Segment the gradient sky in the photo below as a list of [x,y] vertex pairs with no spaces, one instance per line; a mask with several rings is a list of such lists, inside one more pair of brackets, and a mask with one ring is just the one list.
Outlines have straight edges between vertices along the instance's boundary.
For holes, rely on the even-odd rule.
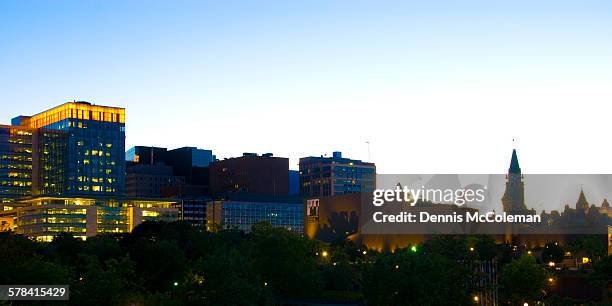
[[370,142],[370,156],[382,173],[503,173],[508,167],[514,137],[525,173],[612,173],[611,113],[612,91],[612,1],[312,1],[19,1],[0,1],[0,123],[20,114],[34,114],[69,100],[82,100],[127,108],[127,145],[189,146],[211,149],[220,157],[238,156],[245,152],[271,153],[291,158],[291,168],[296,168],[300,156],[328,154],[337,149],[352,158],[369,159],[366,141]]

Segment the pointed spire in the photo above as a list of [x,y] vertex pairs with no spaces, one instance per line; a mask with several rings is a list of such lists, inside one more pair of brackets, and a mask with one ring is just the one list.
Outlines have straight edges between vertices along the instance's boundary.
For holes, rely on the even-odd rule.
[[521,170],[519,165],[516,149],[513,149],[510,167],[509,168],[508,170],[509,174],[521,174]]
[[589,205],[584,194],[583,189],[581,189],[578,201],[576,203],[576,209],[580,209],[585,210],[589,208]]
[[610,206],[608,202],[607,198],[605,199],[604,200],[601,207],[604,208],[609,208]]

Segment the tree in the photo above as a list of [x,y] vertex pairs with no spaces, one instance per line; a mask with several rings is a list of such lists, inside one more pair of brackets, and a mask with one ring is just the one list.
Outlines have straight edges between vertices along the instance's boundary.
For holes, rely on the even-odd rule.
[[78,256],[81,252],[83,250],[84,244],[83,240],[74,237],[69,233],[59,233],[51,242],[46,249],[47,250],[46,254],[54,260],[64,265],[69,266],[74,266],[75,263]]
[[606,240],[601,238],[601,236],[593,235],[585,235],[573,240],[569,243],[568,248],[572,253],[576,254],[582,252],[588,257],[592,259],[596,259],[600,257],[605,256],[607,252],[607,245],[605,244]]
[[216,250],[205,259],[200,259],[194,263],[194,274],[192,278],[191,287],[196,296],[194,298],[199,304],[208,305],[261,305],[270,304],[270,296],[267,283],[257,274],[249,260],[235,248],[226,248]]
[[547,243],[542,251],[541,258],[544,263],[553,262],[558,263],[563,261],[564,256],[562,247],[557,244],[559,243],[554,242],[551,242]]
[[607,291],[607,301],[612,302],[612,256],[607,256],[603,258],[598,262],[593,265],[593,272],[589,278],[597,284],[601,284]]
[[37,284],[64,285],[69,283],[70,279],[70,268],[61,265],[47,260],[39,254],[44,252],[44,246],[34,242],[23,236],[5,232],[0,234],[0,266],[2,270],[0,274],[0,284]]
[[135,267],[136,273],[142,277],[145,288],[153,292],[162,292],[170,290],[176,283],[181,284],[185,278],[188,272],[188,266],[183,252],[173,241],[163,241],[153,242],[145,240],[139,240],[129,250],[130,259],[136,263]]
[[397,251],[391,254],[387,253],[377,255],[373,264],[364,264],[363,293],[369,306],[370,305],[471,305],[472,280],[471,274],[464,266],[459,264],[454,260],[447,257],[434,254],[426,254],[422,252],[413,252],[407,249]]
[[473,256],[469,253],[468,255],[469,249],[467,240],[465,236],[457,235],[438,235],[424,242],[423,247],[423,252],[429,254],[433,254],[440,255],[446,257],[450,259],[461,260]]
[[321,276],[317,267],[317,257],[313,254],[311,241],[283,228],[275,228],[266,222],[252,225],[250,236],[245,251],[264,282],[268,283],[278,296],[283,299],[308,297],[318,294],[322,285]]
[[530,256],[524,256],[519,259],[505,265],[502,269],[499,278],[500,295],[503,302],[508,302],[512,305],[521,305],[525,302],[532,303],[538,300],[542,297],[542,291],[547,285],[548,272],[544,268],[537,264],[534,258]]
[[141,293],[142,289],[134,274],[134,264],[128,257],[123,257],[118,260],[113,258],[101,263],[97,257],[87,255],[80,255],[78,261],[79,270],[76,276],[75,284],[71,286],[71,303],[78,305],[115,305],[133,303],[144,300]]
[[491,260],[497,256],[497,246],[494,239],[490,236],[486,235],[480,235],[475,238],[475,244],[474,248],[477,253],[480,260]]

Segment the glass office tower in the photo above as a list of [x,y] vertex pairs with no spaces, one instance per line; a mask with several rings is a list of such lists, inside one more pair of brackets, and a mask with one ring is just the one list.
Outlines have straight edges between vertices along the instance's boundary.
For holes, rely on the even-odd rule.
[[34,130],[25,127],[0,125],[0,203],[6,203],[18,198],[31,195],[32,181],[32,170],[33,166],[32,147]]
[[124,160],[125,144],[125,109],[121,108],[93,105],[87,102],[69,102],[59,106],[30,117],[21,116],[14,119],[12,122],[38,130],[39,134],[34,145],[38,155],[35,159],[39,164],[35,165],[36,178],[33,190],[34,194],[58,195],[62,194],[90,196],[101,195],[125,195],[125,164]]

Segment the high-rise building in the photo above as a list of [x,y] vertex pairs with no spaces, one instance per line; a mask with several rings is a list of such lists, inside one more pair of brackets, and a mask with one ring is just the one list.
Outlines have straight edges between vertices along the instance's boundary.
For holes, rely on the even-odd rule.
[[93,105],[87,102],[68,102],[59,106],[32,116],[20,116],[14,119],[13,124],[17,123],[22,127],[36,129],[38,133],[33,142],[34,158],[33,172],[36,177],[33,181],[33,194],[49,195],[53,194],[78,195],[120,195],[125,194],[125,164],[124,160],[125,142],[125,112],[124,108]]
[[300,158],[299,168],[300,170],[300,194],[303,196],[326,196],[346,194],[350,193],[369,192],[375,190],[376,174],[376,169],[375,164],[347,158],[343,158],[341,152],[333,152],[332,157],[310,157]]
[[35,130],[27,127],[0,125],[0,203],[5,203],[18,198],[31,195],[33,168],[33,143]]
[[177,220],[178,209],[174,200],[160,200],[125,197],[125,109],[116,107],[99,106],[86,102],[69,102],[32,116],[20,116],[13,119],[11,126],[0,126],[0,197],[1,201],[0,220],[3,227],[42,241],[50,241],[56,233],[67,232],[84,239],[99,233],[119,233],[128,232],[139,223],[147,219]]
[[287,196],[289,191],[289,162],[288,158],[273,157],[271,153],[260,155],[253,153],[245,153],[240,157],[230,158],[217,161],[211,164],[210,169],[210,185],[212,194],[216,196],[220,196],[232,194],[245,194],[275,196]]

